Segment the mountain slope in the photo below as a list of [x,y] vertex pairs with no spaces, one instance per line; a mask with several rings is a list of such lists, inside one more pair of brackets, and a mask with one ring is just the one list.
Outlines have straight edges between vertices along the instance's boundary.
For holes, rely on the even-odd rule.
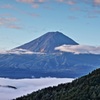
[[98,69],[92,72],[92,73],[87,75],[75,80],[71,83],[63,84],[61,84],[56,87],[51,87],[40,90],[36,92],[34,92],[30,94],[29,94],[26,96],[19,98],[15,99],[18,100],[100,100],[100,69]]
[[0,55],[0,77],[18,78],[22,78],[26,77],[30,78],[34,76],[35,77],[67,77],[72,78],[79,77],[86,74],[95,69],[100,67],[100,55],[88,54],[79,54],[65,53],[57,53],[55,54],[23,54],[19,55],[15,54],[4,54]]
[[68,37],[63,34],[64,33],[58,32],[49,32],[40,37],[30,42],[16,48],[16,49],[20,49],[18,48],[23,49],[29,50],[35,52],[43,52],[50,53],[55,52],[54,48],[55,50],[55,47],[60,46],[64,44],[69,45],[77,45],[79,44],[75,42],[75,41]]

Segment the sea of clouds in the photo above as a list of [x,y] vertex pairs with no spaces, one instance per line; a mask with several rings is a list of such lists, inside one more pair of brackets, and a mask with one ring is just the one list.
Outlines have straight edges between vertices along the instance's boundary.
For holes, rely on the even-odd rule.
[[[18,97],[34,92],[32,91],[36,91],[43,88],[51,86],[57,86],[58,84],[71,82],[71,81],[75,79],[69,78],[52,78],[48,77],[50,78],[40,78],[26,79],[12,79],[4,78],[0,78],[0,100],[7,100],[16,99],[14,98]],[[7,87],[5,87],[9,85],[10,86],[16,87],[17,89]]]

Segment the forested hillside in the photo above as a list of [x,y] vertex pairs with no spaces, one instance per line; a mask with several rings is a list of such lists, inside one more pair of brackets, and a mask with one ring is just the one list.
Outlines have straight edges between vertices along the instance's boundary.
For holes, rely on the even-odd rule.
[[90,73],[87,75],[75,80],[71,83],[63,84],[57,85],[59,86],[50,87],[40,90],[36,92],[34,92],[25,96],[15,99],[18,100],[100,100],[100,69],[98,69],[96,70],[91,73]]

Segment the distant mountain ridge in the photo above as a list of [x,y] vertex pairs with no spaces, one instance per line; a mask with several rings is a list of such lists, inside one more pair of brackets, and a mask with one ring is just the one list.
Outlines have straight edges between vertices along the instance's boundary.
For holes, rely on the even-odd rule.
[[70,38],[66,36],[62,33],[57,31],[58,32],[49,32],[38,38],[32,41],[20,46],[14,49],[24,49],[29,50],[35,52],[40,52],[51,53],[56,52],[55,47],[56,47],[60,46],[64,44],[69,45],[77,45],[79,44]]
[[97,68],[100,68],[100,54],[93,54],[89,53],[83,54],[80,53],[76,54],[72,52],[66,52],[60,51],[55,50],[55,47],[58,47],[65,44],[65,45],[70,46],[72,45],[79,46],[79,44],[70,38],[59,32],[48,32],[42,36],[32,41],[21,46],[15,48],[5,53],[0,54],[0,77],[17,78],[26,78],[37,77],[35,78],[44,77],[56,77],[65,78],[63,77],[72,78],[79,77],[88,73],[93,70]]

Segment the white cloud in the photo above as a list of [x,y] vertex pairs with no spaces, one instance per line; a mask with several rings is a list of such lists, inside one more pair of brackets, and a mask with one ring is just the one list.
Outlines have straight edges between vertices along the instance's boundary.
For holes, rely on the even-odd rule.
[[99,5],[100,5],[100,0],[94,0],[94,4]]
[[57,50],[67,52],[71,52],[76,54],[85,53],[99,54],[100,54],[100,47],[91,46],[85,45],[61,45],[63,46],[56,47],[55,50]]
[[17,25],[11,24],[13,25],[8,25],[7,28],[16,29],[21,29],[23,28]]
[[49,0],[15,0],[18,2],[24,3],[31,4],[33,8],[38,8],[40,4],[47,2]]
[[0,54],[19,54],[17,55],[24,54],[33,54],[33,52],[23,49],[14,49],[10,50],[7,51],[5,50],[0,50]]
[[[7,85],[13,86],[17,87],[17,89],[13,89],[5,87],[0,87],[0,100],[10,100],[15,98],[18,97],[28,94],[34,91],[36,91],[43,88],[51,86],[57,86],[58,84],[70,82],[74,79],[70,78],[41,78],[35,79],[37,78],[33,79],[12,79],[0,78],[0,85],[6,86]],[[6,97],[5,95],[6,93]]]
[[34,52],[24,49],[18,48],[20,49],[14,49],[6,51],[8,50],[0,50],[0,54],[15,54],[19,55],[24,54],[46,54],[44,53],[38,52]]
[[18,2],[29,3],[33,3],[35,1],[33,0],[15,0]]
[[14,7],[10,4],[3,4],[5,5],[0,5],[0,8],[12,9]]
[[18,25],[16,24],[20,21],[16,18],[14,17],[6,17],[6,15],[4,16],[0,16],[0,27],[3,27],[15,29],[21,29],[23,28]]
[[64,3],[69,5],[73,5],[77,3],[75,2],[78,0],[55,0],[58,2]]
[[9,23],[18,21],[15,17],[9,18],[11,17],[7,18],[9,17],[5,18],[7,17],[0,17],[0,22],[5,23]]

